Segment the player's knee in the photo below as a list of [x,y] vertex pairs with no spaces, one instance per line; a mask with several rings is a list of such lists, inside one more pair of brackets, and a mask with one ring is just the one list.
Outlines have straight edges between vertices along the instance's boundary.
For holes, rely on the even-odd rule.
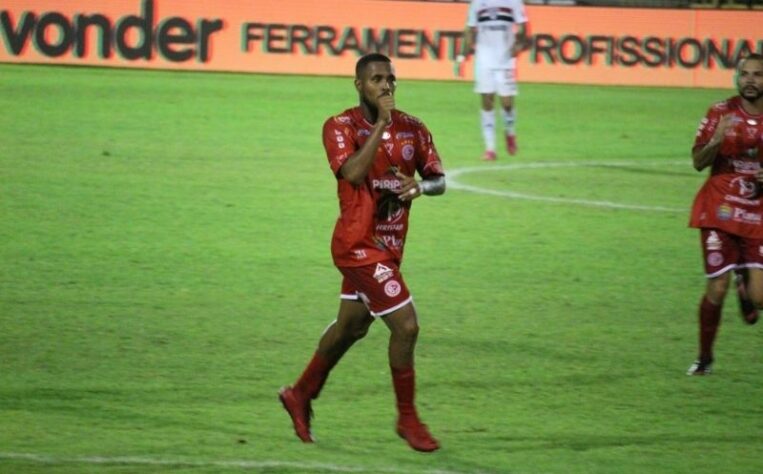
[[411,318],[407,320],[402,322],[398,327],[398,332],[400,337],[410,340],[415,341],[419,333],[419,326],[415,318]]
[[725,300],[727,289],[716,286],[707,287],[706,296],[708,300],[715,304],[721,304]]
[[370,324],[366,324],[364,325],[360,325],[356,327],[352,328],[352,338],[355,340],[359,340],[365,337],[367,334],[369,330]]

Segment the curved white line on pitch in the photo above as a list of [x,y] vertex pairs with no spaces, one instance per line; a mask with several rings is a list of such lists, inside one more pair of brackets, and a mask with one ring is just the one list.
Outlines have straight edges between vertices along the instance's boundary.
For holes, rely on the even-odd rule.
[[406,469],[396,468],[346,466],[324,463],[315,463],[291,461],[272,461],[264,460],[260,461],[242,460],[219,461],[157,458],[134,456],[117,457],[99,456],[63,457],[26,453],[6,453],[0,452],[0,460],[12,460],[57,465],[68,464],[163,467],[171,468],[184,467],[197,468],[252,469],[258,470],[279,468],[297,470],[305,472],[311,471],[345,473],[370,473],[405,474],[413,472],[419,472],[423,474],[465,474],[461,472],[436,469],[426,469],[422,471],[413,471],[411,467]]
[[502,165],[466,167],[446,171],[447,186],[451,189],[455,189],[473,193],[517,199],[566,204],[573,204],[593,207],[664,212],[688,212],[689,208],[674,208],[668,207],[618,203],[609,201],[602,201],[572,198],[564,198],[534,195],[505,190],[496,190],[464,184],[457,181],[458,177],[467,174],[484,172],[511,170],[575,167],[607,166],[612,167],[647,166],[682,165],[686,165],[686,162],[670,161],[641,162],[621,162],[548,162],[522,163]]

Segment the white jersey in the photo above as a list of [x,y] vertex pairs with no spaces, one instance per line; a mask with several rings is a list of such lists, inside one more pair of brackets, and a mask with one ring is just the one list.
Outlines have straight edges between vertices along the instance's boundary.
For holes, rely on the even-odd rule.
[[467,26],[477,28],[477,33],[475,60],[484,67],[493,68],[514,68],[514,59],[510,54],[515,41],[515,35],[514,28],[515,24],[522,24],[527,22],[527,17],[522,0],[472,0],[470,4]]

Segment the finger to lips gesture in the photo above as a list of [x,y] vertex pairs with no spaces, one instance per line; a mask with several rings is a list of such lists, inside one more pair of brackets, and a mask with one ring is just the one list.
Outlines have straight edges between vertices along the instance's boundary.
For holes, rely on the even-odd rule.
[[391,112],[395,107],[395,103],[394,96],[390,91],[384,95],[380,96],[378,100],[378,116],[379,120],[383,120],[386,124],[390,124],[392,120],[391,117]]

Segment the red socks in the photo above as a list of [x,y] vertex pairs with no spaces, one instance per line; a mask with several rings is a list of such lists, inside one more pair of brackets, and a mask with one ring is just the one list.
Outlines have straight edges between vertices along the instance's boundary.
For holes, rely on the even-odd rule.
[[313,357],[296,383],[293,388],[299,393],[309,399],[313,399],[317,398],[324,384],[333,365],[316,353]]
[[701,302],[699,312],[699,340],[700,350],[699,357],[700,361],[705,362],[712,361],[713,357],[713,344],[720,324],[722,308],[722,305],[716,305],[709,301],[705,295]]
[[409,419],[412,417],[417,419],[417,413],[414,405],[415,385],[415,372],[413,367],[401,368],[391,367],[391,370],[399,415],[401,419]]

